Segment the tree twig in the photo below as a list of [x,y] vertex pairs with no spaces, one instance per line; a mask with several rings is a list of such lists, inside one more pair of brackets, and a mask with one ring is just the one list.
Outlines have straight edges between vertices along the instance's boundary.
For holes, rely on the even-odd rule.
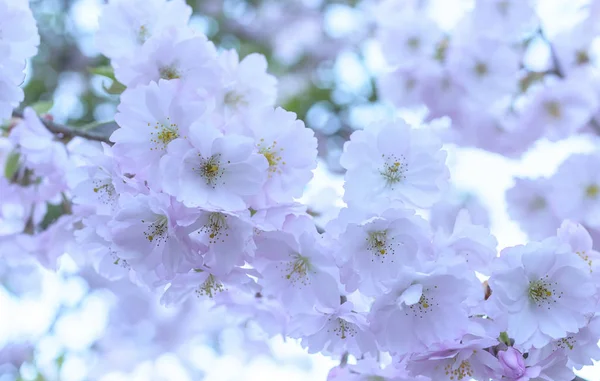
[[[110,123],[100,126],[102,128],[98,128],[91,130],[85,130],[60,124],[41,118],[39,119],[45,127],[51,132],[58,135],[63,138],[68,138],[79,137],[90,140],[104,142],[110,145],[112,145],[109,138],[113,131],[118,128],[115,123]],[[11,113],[13,117],[23,119],[24,117],[23,112],[19,110],[15,110]]]

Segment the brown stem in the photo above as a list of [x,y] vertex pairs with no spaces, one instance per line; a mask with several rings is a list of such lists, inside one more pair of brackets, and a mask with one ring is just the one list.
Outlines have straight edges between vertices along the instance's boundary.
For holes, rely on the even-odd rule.
[[[43,125],[51,132],[57,135],[61,138],[68,138],[79,137],[94,141],[104,142],[110,145],[112,145],[109,139],[110,136],[116,127],[111,125],[110,128],[89,130],[84,130],[60,124],[41,118],[40,119]],[[13,117],[23,119],[23,112],[19,110],[15,110],[11,113]]]

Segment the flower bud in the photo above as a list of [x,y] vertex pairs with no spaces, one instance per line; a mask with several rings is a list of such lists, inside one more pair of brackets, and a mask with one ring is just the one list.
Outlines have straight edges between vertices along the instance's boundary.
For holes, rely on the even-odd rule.
[[503,375],[511,379],[518,379],[525,374],[526,369],[523,357],[521,353],[517,350],[512,347],[508,347],[506,351],[500,351],[498,354],[498,358],[501,365],[503,369]]

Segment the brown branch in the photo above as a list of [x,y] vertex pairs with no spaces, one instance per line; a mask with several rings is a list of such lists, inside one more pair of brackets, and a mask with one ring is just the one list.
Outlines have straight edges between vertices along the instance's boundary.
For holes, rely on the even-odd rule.
[[[79,129],[74,127],[68,126],[53,122],[43,118],[39,119],[45,127],[51,132],[59,136],[59,138],[69,138],[80,137],[89,140],[103,142],[112,145],[109,139],[110,135],[119,127],[114,123],[109,123],[90,130]],[[15,110],[11,113],[13,117],[23,119],[24,117],[23,112],[19,110]]]

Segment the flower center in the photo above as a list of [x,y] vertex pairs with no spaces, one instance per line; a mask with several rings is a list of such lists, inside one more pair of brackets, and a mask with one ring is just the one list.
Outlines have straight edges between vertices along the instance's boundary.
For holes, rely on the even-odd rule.
[[473,371],[469,361],[467,360],[463,360],[458,367],[454,368],[453,366],[456,362],[455,361],[451,364],[448,364],[444,367],[445,373],[451,380],[461,380],[465,378],[471,379],[473,375]]
[[195,291],[198,297],[207,296],[212,299],[215,294],[224,291],[224,285],[220,282],[211,274]]
[[[326,331],[328,332],[332,332],[341,339],[345,339],[349,336],[353,337],[356,335],[357,331],[354,324],[350,323],[343,319],[339,318],[332,322],[333,326]],[[331,321],[333,318],[328,319]]]
[[[170,118],[171,117],[167,117],[167,123],[162,123],[156,122],[154,126],[154,131],[151,131],[151,142],[155,144],[155,147],[149,148],[152,150],[165,150],[169,143],[174,140],[180,137],[178,125],[175,123],[171,123]],[[151,127],[151,123],[148,123],[148,127]]]
[[417,37],[410,37],[406,42],[408,47],[413,50],[416,51],[418,50],[421,44],[420,39]]
[[552,118],[556,119],[560,119],[562,114],[560,104],[556,101],[549,101],[544,104],[546,111]]
[[[431,295],[427,295],[430,288],[424,288],[422,292],[421,296],[418,302],[414,304],[409,306],[410,311],[412,312],[413,316],[421,318],[428,313],[433,310],[434,307],[439,305]],[[405,316],[409,314],[408,309],[405,313]],[[436,288],[438,286],[433,286]]]
[[269,166],[269,178],[274,173],[282,173],[278,166],[287,164],[282,160],[280,153],[285,150],[282,148],[277,148],[277,141],[273,141],[272,145],[265,145],[264,141],[261,137],[258,147],[259,153],[263,155],[267,159]]
[[200,156],[200,164],[197,168],[193,168],[193,170],[199,173],[205,180],[207,185],[212,186],[214,189],[216,181],[223,176],[224,170],[221,165],[219,153],[208,158],[202,158],[200,154],[197,155]]
[[488,68],[486,64],[482,62],[477,62],[475,66],[474,70],[478,77],[482,77],[488,74]]
[[[158,245],[162,242],[166,241],[168,237],[168,218],[163,215],[162,216],[158,216],[158,218],[150,224],[144,234],[146,238],[149,242],[154,242]],[[141,223],[146,223],[143,219]]]
[[[380,257],[383,261],[387,256],[389,254],[394,255],[394,247],[388,242],[387,233],[386,229],[379,231],[373,231],[369,232],[366,238],[367,244],[367,249],[373,253],[375,257]],[[394,240],[393,236],[390,240]],[[371,260],[374,261],[374,259]]]
[[536,196],[529,204],[529,209],[532,211],[538,211],[546,208],[547,203],[545,199],[540,196]]
[[558,284],[555,282],[550,282],[548,279],[548,275],[546,275],[545,279],[541,279],[530,281],[528,289],[528,293],[529,299],[539,307],[543,304],[548,304],[551,302],[556,303],[555,298],[561,298],[563,293],[564,292],[557,291],[555,287]]
[[300,284],[300,286],[305,286],[309,284],[310,280],[308,275],[311,270],[311,266],[309,258],[296,254],[293,259],[293,260],[285,264],[283,271],[285,275],[285,279],[289,280],[292,285]]
[[595,184],[592,184],[587,187],[585,192],[587,197],[593,199],[597,198],[597,197],[600,192],[600,188],[599,186]]
[[405,173],[407,169],[406,158],[401,154],[399,158],[394,155],[387,155],[389,156],[382,155],[386,160],[382,170],[380,170],[380,174],[384,177],[387,185],[392,187],[396,184],[405,179],[406,179]]
[[578,65],[582,65],[587,64],[590,62],[590,58],[588,54],[585,50],[581,50],[583,51],[578,51],[576,54],[576,61]]
[[558,343],[556,343],[559,348],[573,350],[575,345],[577,341],[573,336],[568,336],[566,337],[561,339],[556,342]]
[[159,70],[160,78],[168,80],[176,79],[181,78],[181,75],[179,71],[176,66],[175,64],[163,67],[162,66]]
[[247,105],[248,103],[246,100],[244,95],[237,92],[233,90],[231,90],[225,94],[224,101],[224,103],[232,107],[236,107],[240,105]]
[[[227,220],[226,222],[227,215],[220,213],[217,212],[209,214],[208,221],[199,231],[206,233],[209,238],[209,243],[212,244],[216,243],[221,236],[224,230],[228,230]],[[228,237],[228,233],[225,233],[225,237]],[[224,237],[221,242],[225,241]]]
[[117,195],[114,186],[110,181],[106,182],[98,181],[100,180],[95,180],[94,183],[95,187],[93,188],[93,192],[97,194],[98,200],[104,204],[113,204],[116,200]]

